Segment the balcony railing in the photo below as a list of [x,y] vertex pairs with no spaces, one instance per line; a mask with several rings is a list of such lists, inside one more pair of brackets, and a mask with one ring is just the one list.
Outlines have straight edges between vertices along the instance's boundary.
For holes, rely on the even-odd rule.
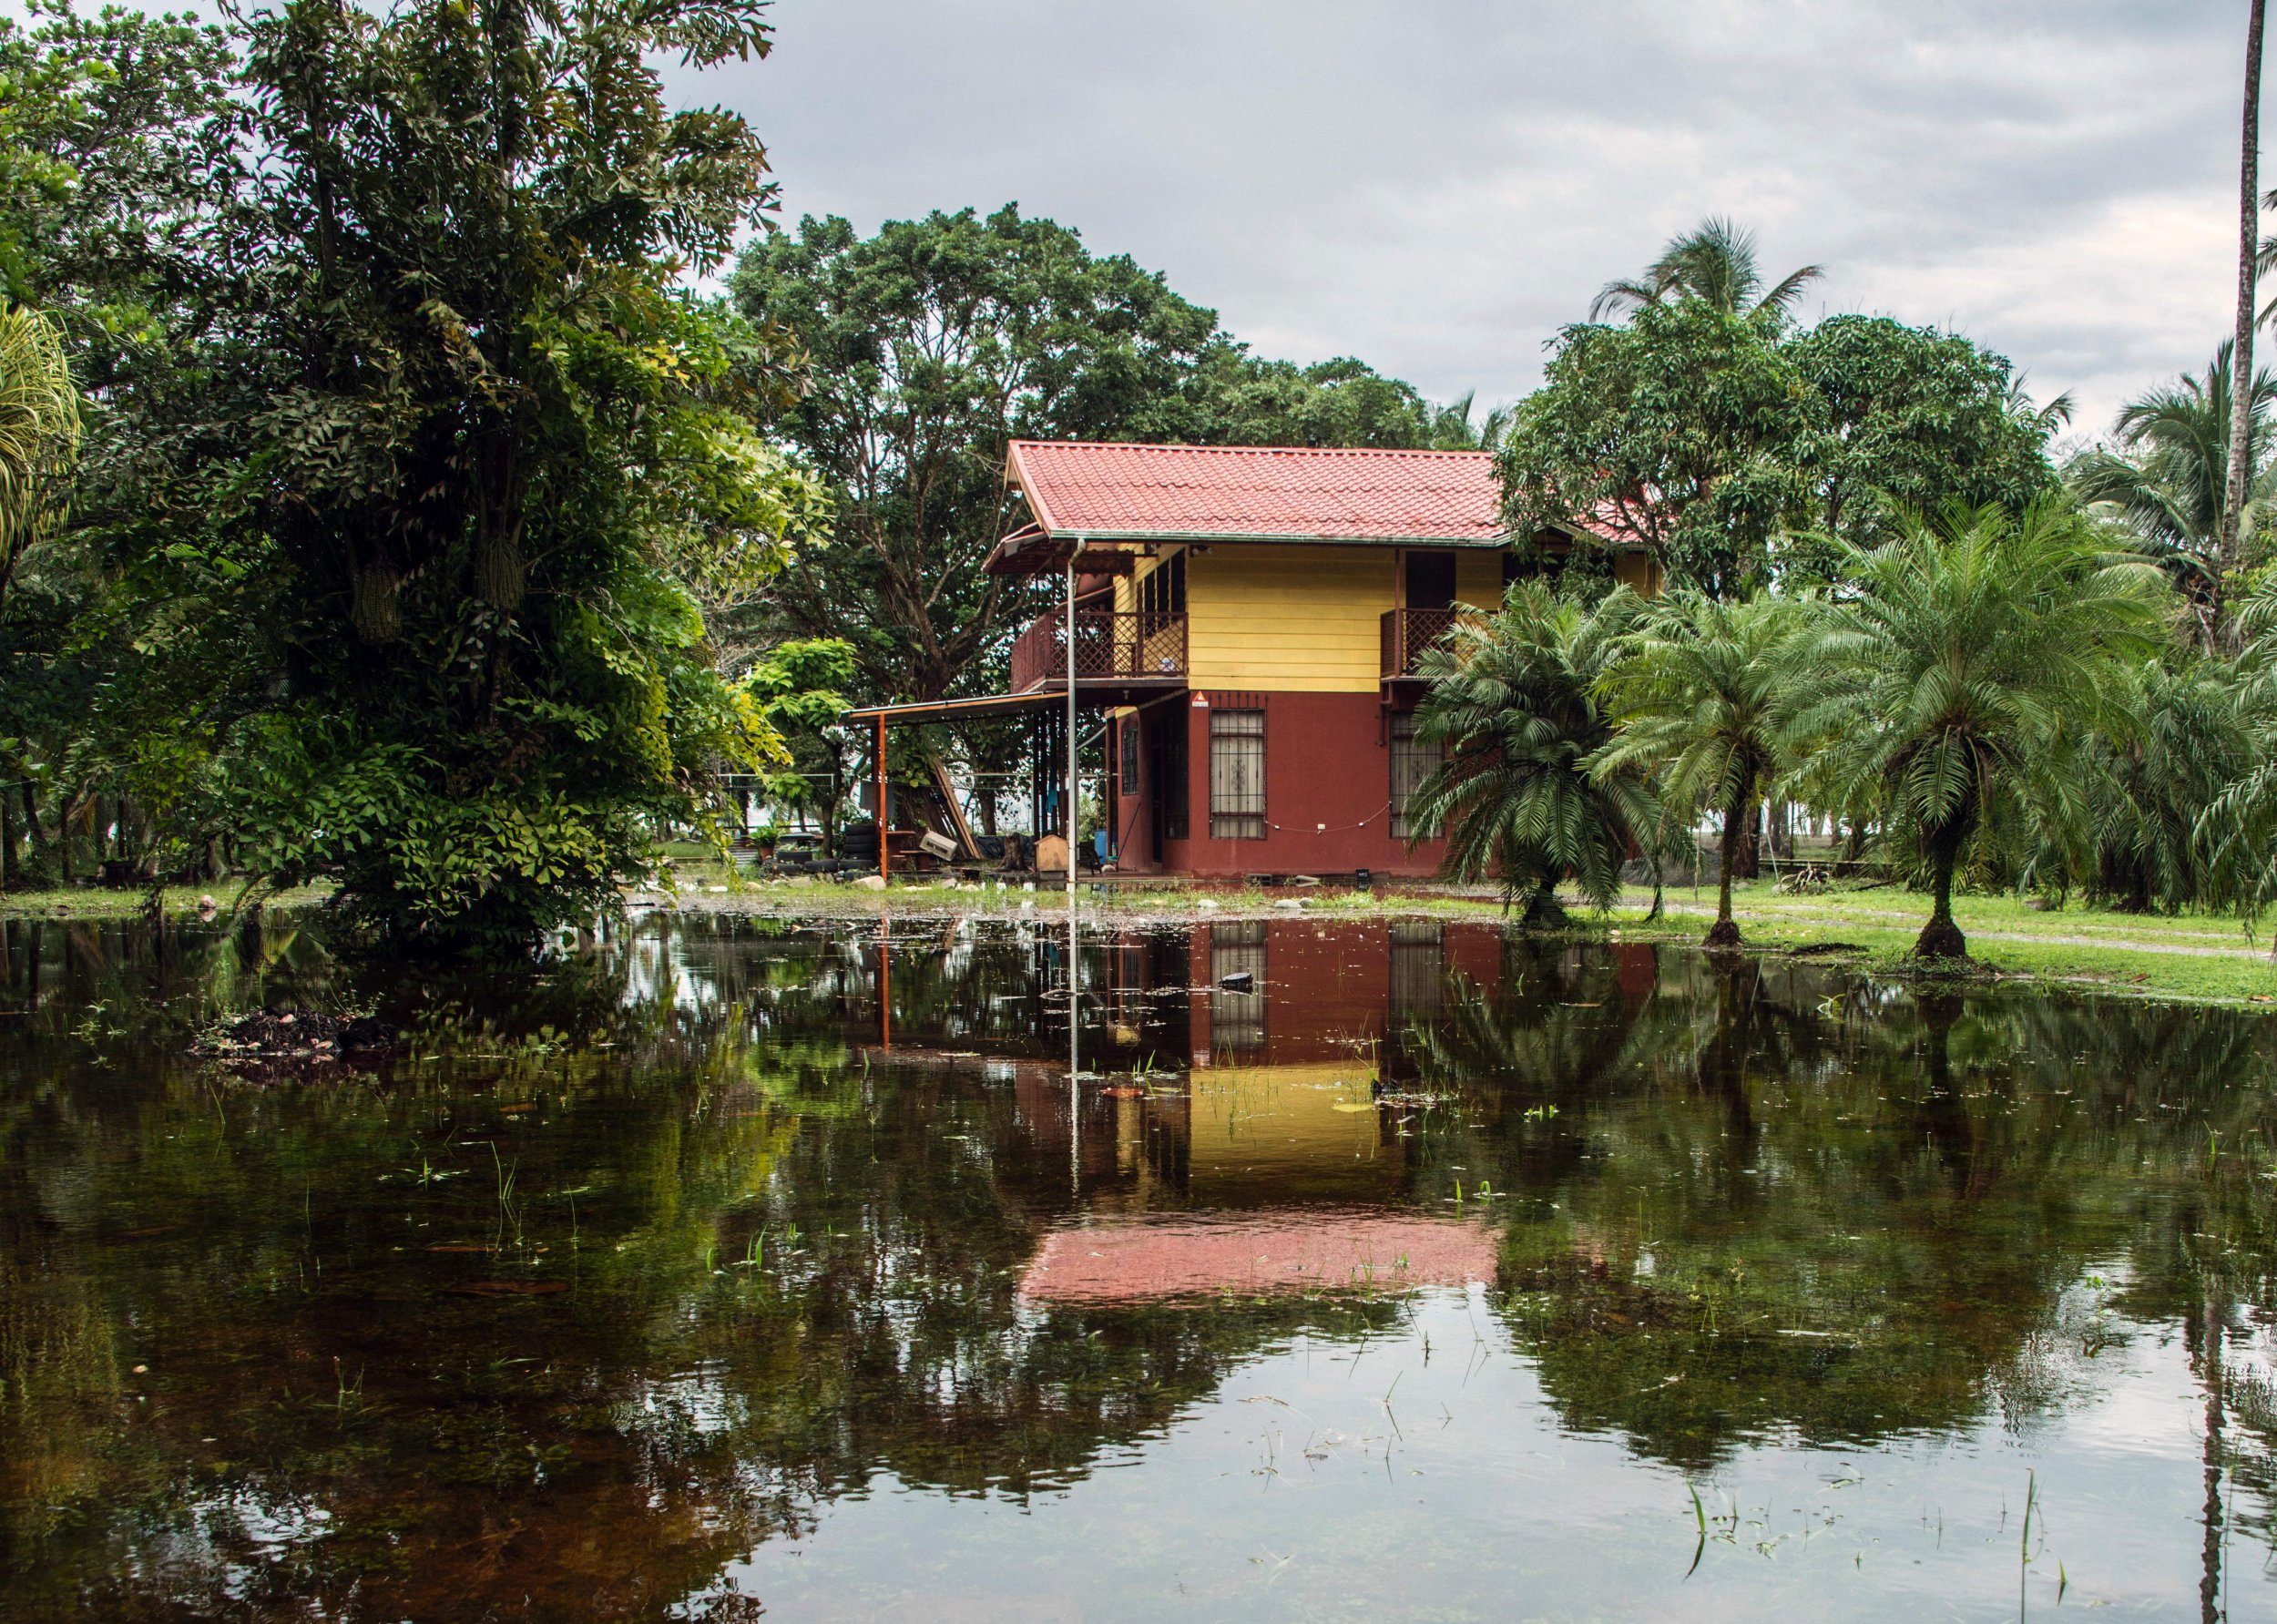
[[[1075,614],[1075,665],[1077,682],[1179,681],[1188,674],[1186,619],[1183,614],[1154,611],[1078,610]],[[1010,655],[1011,686],[1016,692],[1065,681],[1067,661],[1064,610],[1055,610],[1035,620],[1016,640]]]
[[1416,676],[1421,654],[1447,635],[1456,622],[1457,611],[1452,608],[1396,609],[1385,611],[1381,618],[1381,676],[1386,679]]

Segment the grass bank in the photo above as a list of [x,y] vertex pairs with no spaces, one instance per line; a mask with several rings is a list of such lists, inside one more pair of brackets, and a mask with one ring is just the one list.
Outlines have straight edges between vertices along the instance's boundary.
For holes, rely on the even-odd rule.
[[[2277,970],[2267,935],[2250,935],[2240,920],[2206,914],[2138,915],[2073,904],[2043,912],[2011,895],[1955,897],[1954,912],[1976,959],[1998,976],[2083,986],[2130,996],[2233,1005],[2277,1004]],[[718,870],[683,863],[678,899],[647,893],[646,903],[688,910],[822,918],[897,916],[1059,914],[1064,905],[1061,887],[895,885],[884,893],[830,883],[742,883],[730,887]],[[1314,916],[1502,919],[1499,899],[1482,891],[1435,886],[1355,891],[1334,887],[1301,890],[1084,883],[1079,905],[1089,914],[1137,923],[1273,916],[1292,901]],[[1882,973],[1898,971],[1928,914],[1928,899],[1894,886],[1850,888],[1802,895],[1782,895],[1766,880],[1736,887],[1735,912],[1751,949],[1773,953],[1838,951]],[[1696,944],[1713,917],[1714,891],[1669,890],[1659,920],[1649,918],[1649,890],[1630,890],[1609,916],[1577,914],[1574,929],[1582,935],[1617,931],[1623,939]]]
[[[2043,912],[2011,895],[1955,897],[1954,911],[1976,958],[1998,975],[2168,1000],[2241,1005],[2277,1005],[2277,969],[2266,934],[2251,935],[2234,917],[2131,915],[2075,904]],[[898,884],[883,893],[835,883],[732,881],[716,862],[681,859],[676,893],[629,892],[632,907],[819,920],[980,915],[1036,917],[1061,914],[1064,891],[1047,882],[982,887]],[[1084,913],[1138,924],[1282,916],[1297,903],[1306,915],[1337,918],[1436,917],[1497,921],[1504,917],[1498,898],[1480,889],[1415,885],[1362,892],[1333,886],[1302,889],[1085,883],[1080,900]],[[1751,950],[1782,954],[1834,949],[1880,973],[1897,971],[1927,914],[1928,899],[1893,886],[1844,888],[1798,896],[1778,894],[1768,881],[1737,886],[1734,909]],[[1668,891],[1659,919],[1649,918],[1649,892],[1633,888],[1609,916],[1577,914],[1573,929],[1583,936],[1616,932],[1624,939],[1697,944],[1713,915],[1714,892]],[[0,894],[0,918],[126,919],[142,914],[148,894],[140,890],[77,886]],[[210,894],[225,914],[238,899],[240,883],[167,888],[162,902],[169,918],[194,919],[199,896]],[[311,904],[327,894],[322,888],[305,888],[270,897],[267,905],[281,909]]]
[[[150,894],[144,888],[72,885],[0,893],[0,920],[36,917],[107,919],[141,916],[145,912]],[[167,887],[161,892],[161,905],[168,917],[195,917],[201,897],[211,896],[220,913],[226,914],[244,891],[246,883],[240,879]],[[305,906],[324,900],[331,888],[312,885],[272,894],[264,900],[265,906],[281,909]]]

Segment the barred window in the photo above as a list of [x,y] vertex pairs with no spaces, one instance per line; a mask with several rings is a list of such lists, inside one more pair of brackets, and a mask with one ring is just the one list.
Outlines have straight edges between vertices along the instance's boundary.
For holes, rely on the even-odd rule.
[[1417,738],[1414,711],[1394,712],[1390,720],[1390,832],[1394,838],[1407,840],[1414,832],[1408,810],[1409,800],[1441,762],[1443,754],[1437,745]]
[[1212,839],[1263,839],[1265,835],[1265,717],[1262,710],[1220,710],[1212,711],[1210,724],[1210,833]]
[[1445,950],[1444,924],[1436,921],[1396,922],[1390,926],[1390,985],[1389,1015],[1395,1025],[1412,1021],[1427,1021],[1436,1016],[1441,1007]]

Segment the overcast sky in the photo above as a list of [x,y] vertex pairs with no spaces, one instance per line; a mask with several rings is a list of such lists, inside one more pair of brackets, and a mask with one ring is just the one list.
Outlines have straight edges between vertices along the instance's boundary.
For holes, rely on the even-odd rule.
[[1546,342],[1609,279],[1636,272],[1670,235],[1713,213],[1754,228],[1771,276],[1812,260],[1828,269],[1806,312],[1860,310],[1955,328],[2015,360],[2039,397],[2071,390],[2091,431],[2149,381],[2203,364],[2230,324],[2245,0],[777,0],[771,57],[679,79],[678,90],[744,111],[770,145],[791,222],[803,212],[843,214],[867,231],[887,219],[1008,201],[1079,230],[1094,252],[1128,252],[1263,353],[1304,362],[1351,353],[1445,400],[1475,387],[1483,402],[1518,396],[1538,382]]

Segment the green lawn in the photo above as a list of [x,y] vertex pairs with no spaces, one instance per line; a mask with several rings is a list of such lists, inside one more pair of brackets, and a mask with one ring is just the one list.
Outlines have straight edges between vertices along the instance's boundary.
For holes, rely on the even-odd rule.
[[[1955,920],[1969,937],[1972,955],[2001,974],[2090,984],[2109,989],[2196,1000],[2265,1003],[2277,996],[2277,963],[2272,963],[2265,932],[2249,936],[2241,920],[2202,914],[2135,915],[2091,908],[2077,902],[2057,911],[2037,911],[2006,894],[1955,898]],[[1813,895],[1779,895],[1768,881],[1737,886],[1733,908],[1749,945],[1780,951],[1832,943],[1855,944],[1877,963],[1893,965],[1908,952],[1929,911],[1928,898],[1894,887],[1832,891]],[[1616,927],[1685,941],[1704,934],[1714,909],[1714,892],[1703,887],[1697,899],[1688,888],[1666,894],[1669,914],[1653,925],[1644,924],[1650,893],[1632,889],[1615,916]]]
[[[0,919],[35,917],[114,918],[142,914],[149,894],[145,889],[73,885],[0,893]],[[244,881],[235,879],[197,884],[168,886],[163,893],[163,907],[168,915],[194,915],[200,895],[210,895],[225,914],[244,889]],[[329,886],[301,887],[271,895],[264,905],[280,908],[301,906],[322,900],[329,893]]]
[[[2084,985],[2139,996],[2221,1003],[2277,1002],[2277,972],[2264,935],[2249,935],[2238,919],[2196,914],[2176,917],[2117,914],[2078,904],[2046,913],[2003,895],[1956,897],[1954,911],[1977,960],[2001,975]],[[1930,911],[1928,898],[1892,885],[1788,897],[1761,880],[1736,887],[1735,910],[1750,946],[1771,952],[1848,944],[1879,969],[1896,970]],[[1438,888],[1363,893],[1339,888],[1270,893],[1246,887],[1095,886],[1085,884],[1079,902],[1084,911],[1128,918],[1195,919],[1222,915],[1270,914],[1276,899],[1302,895],[1307,914],[1348,917],[1413,916],[1499,919],[1500,902],[1480,892]],[[710,890],[725,879],[715,870],[680,864],[684,907],[802,914],[985,912],[1059,912],[1064,892],[1047,880],[1026,894],[1015,885],[985,890],[897,883],[886,894],[833,883],[741,885],[725,894]],[[1663,917],[1649,921],[1649,890],[1633,887],[1608,918],[1578,913],[1574,928],[1582,935],[1614,931],[1627,938],[1696,942],[1712,918],[1716,894],[1708,887],[1667,891]]]

